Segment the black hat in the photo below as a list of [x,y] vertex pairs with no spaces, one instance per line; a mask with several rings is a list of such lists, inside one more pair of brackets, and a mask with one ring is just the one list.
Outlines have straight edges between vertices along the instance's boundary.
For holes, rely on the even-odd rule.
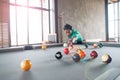
[[67,23],[64,27],[64,30],[69,30],[67,29],[72,30],[72,26],[68,24]]

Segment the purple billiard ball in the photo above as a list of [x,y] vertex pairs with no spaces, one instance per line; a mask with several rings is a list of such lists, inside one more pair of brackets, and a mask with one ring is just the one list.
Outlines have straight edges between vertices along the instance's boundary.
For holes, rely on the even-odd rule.
[[80,58],[79,53],[78,55],[77,53],[73,55],[72,58],[74,62],[79,62],[80,60]]
[[97,58],[98,54],[96,51],[92,51],[90,54],[91,57],[93,58]]

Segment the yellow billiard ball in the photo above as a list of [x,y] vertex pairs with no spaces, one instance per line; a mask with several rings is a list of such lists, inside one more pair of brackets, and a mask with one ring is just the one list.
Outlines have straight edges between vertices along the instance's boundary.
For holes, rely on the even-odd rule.
[[42,44],[42,50],[45,50],[47,48],[46,45],[47,44]]
[[32,65],[31,61],[28,59],[26,59],[22,61],[20,65],[22,70],[25,71],[27,71],[31,69]]

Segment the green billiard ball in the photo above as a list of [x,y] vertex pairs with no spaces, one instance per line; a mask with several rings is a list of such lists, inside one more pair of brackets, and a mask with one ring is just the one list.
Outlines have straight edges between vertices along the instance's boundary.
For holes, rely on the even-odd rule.
[[98,43],[99,48],[102,48],[103,46],[103,44],[102,43]]
[[88,48],[88,44],[86,43],[84,44],[85,48]]

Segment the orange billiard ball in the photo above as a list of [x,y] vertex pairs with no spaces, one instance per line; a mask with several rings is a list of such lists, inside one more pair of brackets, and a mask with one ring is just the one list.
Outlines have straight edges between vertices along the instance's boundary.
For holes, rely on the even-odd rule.
[[80,51],[78,53],[82,59],[86,57],[86,55],[84,51],[80,49]]
[[96,44],[93,44],[93,47],[96,48],[98,47],[98,44],[94,43]]
[[25,71],[27,71],[31,69],[32,65],[31,61],[28,59],[26,59],[22,61],[20,65],[22,70]]

